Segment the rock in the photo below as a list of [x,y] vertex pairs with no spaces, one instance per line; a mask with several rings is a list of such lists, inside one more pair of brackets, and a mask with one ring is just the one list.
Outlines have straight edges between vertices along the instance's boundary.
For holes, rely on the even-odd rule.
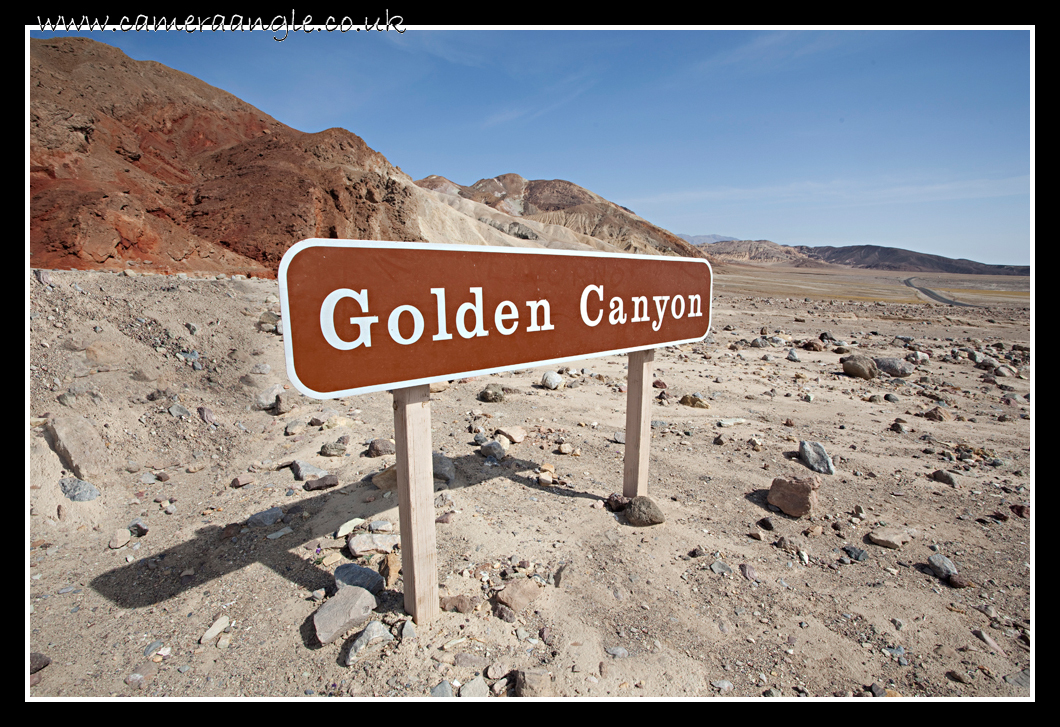
[[820,486],[820,478],[816,475],[801,479],[778,477],[773,480],[767,497],[767,502],[779,508],[788,515],[798,518],[812,513],[817,505],[817,491]]
[[626,439],[625,432],[615,432],[613,435],[613,442],[620,444],[625,444]]
[[330,643],[352,628],[366,621],[377,605],[376,598],[368,591],[355,585],[338,589],[337,593],[320,607],[313,616],[313,623],[318,640],[323,644]]
[[51,664],[52,661],[50,657],[38,652],[30,652],[29,669],[29,674],[35,674]]
[[505,437],[513,443],[521,443],[526,438],[527,434],[526,430],[520,426],[505,426],[507,427],[498,428],[495,433],[496,435]]
[[800,362],[801,360],[798,355],[796,349],[792,348],[788,350],[786,357],[788,361],[796,362]]
[[230,487],[237,489],[256,482],[256,477],[251,473],[242,473],[234,478],[230,483]]
[[117,549],[122,547],[130,541],[131,537],[130,531],[126,528],[119,528],[113,534],[108,544],[111,549]]
[[125,683],[137,689],[145,689],[157,673],[159,667],[155,662],[148,660],[139,665],[134,671],[125,678]]
[[928,558],[928,564],[937,577],[941,579],[945,579],[959,572],[953,562],[948,558],[936,552]]
[[456,469],[452,460],[448,457],[440,453],[432,453],[433,478],[439,480],[443,480],[447,483],[452,483],[456,476]]
[[864,562],[868,557],[868,553],[864,550],[852,545],[847,545],[842,547],[843,549],[853,561]]
[[146,523],[143,522],[142,518],[137,517],[129,524],[128,529],[134,537],[143,537],[149,532],[149,528]]
[[572,454],[574,450],[574,446],[569,443],[565,442],[560,444],[557,451],[561,454]]
[[84,480],[98,479],[107,472],[107,454],[102,439],[93,426],[83,416],[54,417],[47,422],[46,429],[54,449],[66,467],[78,478]]
[[748,580],[753,582],[756,581],[756,573],[753,567],[749,564],[740,564],[739,569],[742,575]]
[[296,480],[303,481],[312,478],[319,478],[328,475],[329,472],[303,461],[295,460],[290,466]]
[[1025,688],[1029,689],[1030,685],[1030,666],[1020,671],[1003,677],[1004,681],[1009,684],[1021,688]]
[[761,519],[756,523],[758,527],[764,530],[769,531],[774,531],[775,526],[771,518],[767,517]]
[[518,614],[532,601],[539,595],[539,588],[534,580],[526,578],[521,578],[508,582],[504,589],[495,594],[495,602],[511,609],[514,613]]
[[347,449],[347,445],[339,442],[331,442],[323,445],[320,450],[320,455],[331,457],[340,457],[345,455]]
[[487,698],[490,694],[490,690],[483,677],[479,675],[463,685],[460,690],[459,696],[462,698],[466,697],[471,698]]
[[283,517],[283,510],[279,507],[272,507],[267,510],[256,513],[247,520],[247,527],[265,527],[273,525]]
[[799,442],[799,457],[802,462],[813,471],[830,475],[835,474],[834,466],[829,456],[822,445],[817,442],[804,441]]
[[718,690],[719,692],[724,693],[731,691],[735,686],[729,681],[725,680],[715,680],[717,681],[711,682],[711,686]]
[[733,573],[732,569],[724,563],[720,561],[716,561],[709,567],[715,574],[722,575],[729,575]]
[[953,486],[958,486],[958,479],[956,474],[947,470],[943,470],[939,469],[932,473],[931,478],[936,481]]
[[396,463],[386,468],[380,472],[372,476],[372,484],[381,490],[388,491],[397,489],[397,480]]
[[909,361],[898,358],[888,357],[872,358],[879,372],[885,373],[893,377],[907,377],[911,375],[915,372],[916,368],[915,364]]
[[679,403],[683,405],[698,408],[709,409],[710,407],[706,400],[701,397],[696,395],[687,394],[682,396]]
[[608,497],[606,503],[608,509],[613,512],[625,511],[633,499],[612,492]]
[[384,560],[380,566],[379,574],[384,579],[386,588],[391,588],[396,584],[400,574],[402,566],[400,554],[391,552],[386,555]]
[[976,584],[964,577],[958,574],[949,575],[948,582],[951,587],[960,589],[965,588],[975,587]]
[[384,534],[356,533],[350,535],[347,540],[347,547],[351,554],[355,557],[371,553],[380,553],[385,554],[394,550],[400,543],[400,534]]
[[876,364],[874,360],[865,356],[853,355],[842,360],[843,370],[846,375],[853,377],[865,379],[871,379],[877,376],[879,372]]
[[84,502],[93,500],[99,497],[101,493],[95,486],[83,480],[73,477],[69,477],[60,479],[59,484],[63,493],[69,500],[77,502]]
[[911,537],[907,531],[899,528],[889,527],[883,527],[875,530],[869,533],[868,537],[874,543],[883,547],[894,549],[899,549],[903,545],[911,540]]
[[371,441],[368,447],[368,457],[374,457],[395,454],[395,444],[388,439],[378,438]]
[[519,697],[551,697],[553,693],[551,681],[551,677],[545,669],[528,669],[516,671],[515,695]]
[[610,655],[615,659],[628,658],[629,654],[628,650],[626,648],[619,646],[614,646],[605,648],[605,652]]
[[443,611],[449,612],[454,611],[466,614],[473,612],[476,603],[467,595],[460,594],[453,596],[444,596],[440,597],[440,606]]
[[502,386],[496,383],[490,383],[478,394],[478,399],[484,402],[493,403],[499,403],[504,401],[504,394]]
[[564,385],[564,380],[560,374],[550,371],[544,374],[541,381],[541,385],[545,388],[552,390],[560,388]]
[[306,481],[302,488],[306,491],[311,491],[325,489],[338,486],[339,482],[337,475],[332,474],[328,474],[318,478]]
[[430,696],[437,698],[447,698],[455,696],[451,684],[448,680],[444,680],[430,690]]
[[637,526],[647,526],[664,523],[665,517],[660,507],[650,498],[646,496],[637,496],[632,499],[625,511],[627,521],[632,525]]
[[[254,410],[263,411],[270,410],[277,406],[278,397],[282,395],[285,391],[283,384],[277,384],[256,395],[252,406]],[[243,377],[240,381],[244,381],[248,377]]]
[[373,569],[353,563],[343,563],[334,571],[335,584],[338,589],[346,587],[357,587],[362,588],[374,594],[378,594],[384,587],[385,583],[384,578]]
[[506,450],[500,442],[493,440],[491,440],[482,445],[479,450],[480,454],[486,457],[492,456],[499,461],[506,456]]
[[430,393],[441,393],[445,391],[450,387],[450,383],[446,381],[442,381],[438,382],[433,382],[429,385],[429,389]]
[[353,641],[347,654],[345,665],[350,667],[354,663],[358,654],[375,642],[385,642],[396,640],[384,623],[372,619],[361,632]]
[[932,421],[942,422],[945,421],[951,421],[954,419],[954,415],[949,411],[943,408],[937,406],[923,414],[923,417]]
[[198,642],[203,645],[210,643],[214,639],[226,628],[230,625],[230,618],[226,615],[220,615],[203,635]]
[[991,649],[1003,657],[1007,657],[1006,653],[993,639],[987,632],[977,629],[972,631],[972,633]]
[[514,611],[506,605],[498,603],[494,607],[493,612],[496,617],[508,623],[514,623],[517,617]]

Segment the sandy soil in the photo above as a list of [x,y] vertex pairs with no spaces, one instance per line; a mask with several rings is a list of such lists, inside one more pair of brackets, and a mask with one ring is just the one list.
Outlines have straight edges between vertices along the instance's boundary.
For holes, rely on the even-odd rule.
[[[298,396],[285,414],[255,409],[256,396],[286,381],[281,336],[262,326],[262,313],[279,312],[276,283],[50,270],[50,286],[28,276],[26,649],[51,660],[31,677],[26,697],[425,697],[447,680],[457,694],[468,684],[511,698],[518,670],[548,671],[540,693],[557,697],[727,698],[873,696],[1027,698],[1031,649],[1031,519],[1022,517],[1032,498],[1029,304],[1005,298],[988,308],[956,308],[923,302],[899,280],[794,271],[756,280],[753,268],[716,276],[711,336],[704,343],[656,351],[655,373],[673,399],[654,403],[649,493],[665,514],[666,523],[636,528],[601,504],[622,486],[625,358],[607,357],[572,364],[563,390],[542,389],[543,368],[456,382],[432,396],[433,445],[454,462],[458,474],[438,498],[438,577],[443,597],[467,595],[473,610],[443,612],[431,626],[403,632],[402,580],[392,576],[373,614],[396,638],[367,646],[346,666],[356,629],[326,646],[316,640],[312,616],[335,591],[334,570],[351,561],[385,572],[386,556],[315,547],[351,518],[398,523],[396,493],[380,491],[370,480],[395,457],[367,457],[367,442],[393,437],[391,398],[384,393],[324,402]],[[772,510],[765,499],[774,477],[812,475],[796,454],[801,440],[821,443],[835,464],[835,475],[821,475],[817,510],[799,519]],[[102,493],[92,501],[74,502],[60,488],[75,463],[60,458],[50,422],[73,419],[89,424],[101,471],[86,479]],[[932,356],[908,378],[857,379],[844,375],[837,344],[868,355],[904,357],[911,352],[899,334]],[[473,430],[519,425],[529,434],[495,467],[478,452]],[[537,584],[536,597],[508,623],[492,607],[496,588],[527,577]],[[284,464],[297,458],[339,475],[339,487],[308,492]],[[960,349],[990,353],[1018,373],[1004,378],[977,367]],[[285,523],[247,528],[248,517],[278,505],[287,515],[289,533],[270,539]],[[867,535],[889,525],[911,538],[898,550],[875,545]],[[927,565],[936,552],[951,559],[965,583],[942,580]],[[484,403],[477,394],[494,381],[509,390],[502,403]],[[199,642],[221,614],[232,622],[220,638]],[[319,450],[346,434],[347,455],[327,458]],[[822,352],[798,347],[826,332],[834,337]],[[709,409],[679,405],[681,395],[699,392]],[[941,405],[953,418],[937,422],[920,415]],[[783,346],[749,347],[759,335],[777,336]],[[555,483],[540,485],[539,473],[553,464]],[[938,469],[955,473],[953,486],[932,478]],[[137,517],[149,528],[145,535],[127,534]],[[344,416],[334,430],[310,423]],[[843,545],[865,550],[865,560],[853,560]],[[229,485],[240,474],[254,480],[240,489]]]

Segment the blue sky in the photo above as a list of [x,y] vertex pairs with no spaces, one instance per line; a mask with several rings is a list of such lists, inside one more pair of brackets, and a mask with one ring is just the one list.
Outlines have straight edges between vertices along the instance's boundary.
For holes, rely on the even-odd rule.
[[990,263],[1030,264],[1033,238],[1033,62],[1030,30],[429,30],[405,26],[405,32],[291,32],[279,43],[270,32],[80,32],[119,48],[136,60],[156,60],[228,91],[300,131],[346,127],[415,179],[436,173],[463,185],[511,171],[530,179],[567,179],[628,208],[656,224],[677,233],[724,235],[796,245],[882,245]]

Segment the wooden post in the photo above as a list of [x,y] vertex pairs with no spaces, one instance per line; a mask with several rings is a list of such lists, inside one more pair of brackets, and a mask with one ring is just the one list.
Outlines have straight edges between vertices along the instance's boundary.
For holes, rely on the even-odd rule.
[[429,384],[393,390],[395,437],[397,460],[396,464],[405,609],[418,625],[429,624],[437,614],[439,606],[436,543],[433,500],[433,465],[431,448],[430,399]]
[[654,360],[654,349],[630,352],[628,358],[627,393],[623,495],[630,498],[648,494],[648,470],[650,439],[650,415],[652,384],[652,364]]

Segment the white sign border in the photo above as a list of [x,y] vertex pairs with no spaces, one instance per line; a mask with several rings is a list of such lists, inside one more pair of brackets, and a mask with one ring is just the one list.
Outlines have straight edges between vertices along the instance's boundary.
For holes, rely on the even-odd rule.
[[[286,371],[288,378],[298,391],[313,399],[326,400],[458,379],[495,373],[547,366],[563,363],[702,341],[710,334],[713,317],[713,271],[708,260],[693,258],[543,248],[505,247],[478,245],[326,239],[322,238],[310,238],[292,245],[282,257],[277,274],[284,332],[283,339]],[[310,389],[301,382],[294,369],[292,339],[289,329],[289,300],[287,288],[287,269],[291,261],[300,251],[311,247],[333,247],[347,249],[385,249],[455,251],[482,253],[516,254],[629,259],[683,262],[701,262],[706,265],[709,273],[711,294],[708,306],[708,328],[702,337],[670,341],[654,344],[587,354],[549,359],[490,368],[456,372],[415,379],[325,393]]]

